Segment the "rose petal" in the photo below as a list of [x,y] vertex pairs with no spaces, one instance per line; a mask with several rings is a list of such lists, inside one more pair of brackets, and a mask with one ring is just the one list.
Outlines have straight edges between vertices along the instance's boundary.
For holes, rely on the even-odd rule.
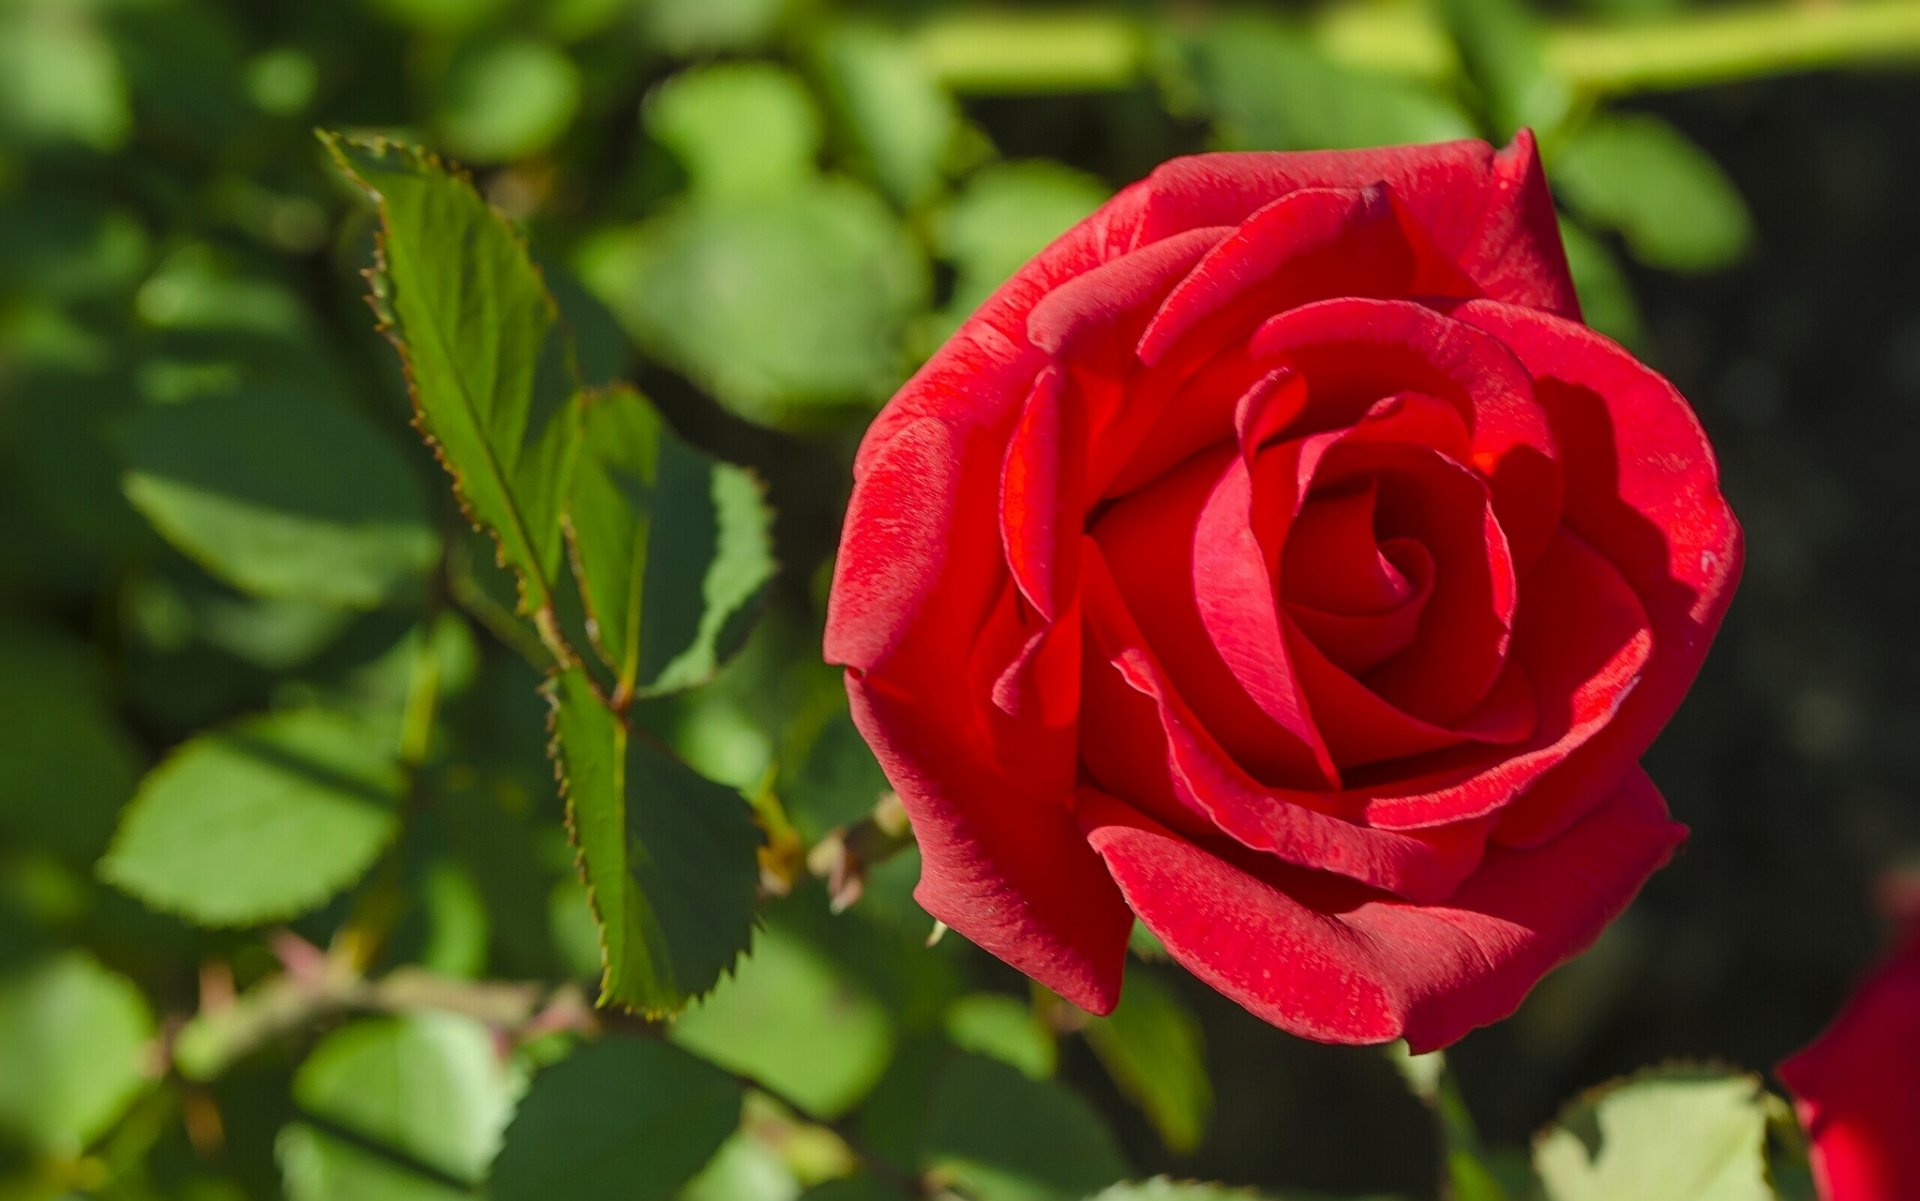
[[1303,419],[1321,429],[1349,425],[1381,397],[1408,390],[1438,397],[1457,406],[1469,427],[1473,467],[1488,479],[1496,513],[1519,566],[1528,566],[1550,540],[1560,518],[1561,483],[1552,431],[1535,401],[1531,379],[1516,357],[1497,339],[1424,306],[1406,301],[1343,298],[1297,308],[1266,321],[1251,341],[1253,354],[1294,368],[1306,378],[1312,405]]
[[1086,597],[1090,644],[1086,660],[1081,754],[1096,782],[1171,826],[1203,839],[1220,833],[1289,862],[1335,872],[1389,892],[1425,900],[1443,899],[1478,864],[1490,822],[1469,819],[1448,827],[1403,832],[1379,830],[1350,820],[1340,811],[1346,799],[1338,793],[1276,789],[1261,785],[1232,761],[1180,696],[1153,651],[1148,649],[1097,554],[1089,554]]
[[1561,767],[1538,782],[1504,819],[1498,837],[1515,845],[1531,845],[1552,837],[1599,799],[1608,775],[1638,758],[1674,711],[1697,673],[1734,591],[1742,560],[1741,530],[1719,490],[1715,458],[1695,415],[1671,385],[1612,342],[1582,326],[1514,306],[1475,302],[1455,310],[1455,318],[1491,331],[1514,351],[1535,378],[1540,403],[1552,422],[1566,468],[1565,523],[1617,566],[1644,605],[1652,633],[1652,653],[1638,685],[1609,723]]
[[1408,220],[1489,296],[1574,317],[1580,313],[1531,133],[1523,130],[1499,153],[1482,141],[1464,141],[1357,151],[1255,152],[1202,155],[1170,161],[1148,177],[1135,238],[1145,244],[1197,226],[1236,225],[1277,197],[1304,188],[1360,188],[1384,182],[1404,207]]
[[1256,777],[1308,787],[1330,784],[1331,765],[1287,664],[1264,555],[1247,523],[1249,493],[1244,462],[1231,449],[1224,448],[1196,457],[1179,470],[1113,504],[1091,529],[1102,559],[1147,643],[1175,674],[1180,688],[1224,746]]
[[1559,838],[1531,851],[1494,849],[1445,904],[1421,905],[1381,896],[1339,879],[1238,855],[1229,861],[1104,794],[1082,789],[1078,806],[1081,823],[1135,912],[1187,969],[1264,1020],[1308,1038],[1337,1043],[1378,1043],[1404,1037],[1416,1053],[1436,1049],[1513,1012],[1544,973],[1585,948],[1627,904],[1683,837],[1651,782],[1637,769],[1594,812]]
[[973,756],[978,734],[934,719],[917,697],[905,697],[870,679],[849,672],[849,691],[855,723],[873,748],[912,821],[923,864],[915,898],[927,912],[994,955],[1092,1013],[1109,1013],[1117,999],[1132,916],[1075,825],[1067,798],[1033,795]]
[[1064,373],[1051,366],[1040,375],[1013,430],[1002,469],[999,517],[1006,562],[1027,601],[1047,620],[1055,619],[1074,590],[1078,546],[1086,500],[1082,492],[1086,451],[1084,422],[1079,406],[1062,396]]

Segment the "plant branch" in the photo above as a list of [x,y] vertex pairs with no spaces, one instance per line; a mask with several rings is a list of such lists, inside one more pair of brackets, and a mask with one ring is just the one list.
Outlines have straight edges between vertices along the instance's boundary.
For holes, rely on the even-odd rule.
[[[1823,68],[1920,63],[1920,5],[1908,0],[1857,0],[1831,3],[1772,3],[1690,12],[1630,23],[1550,22],[1541,30],[1548,67],[1577,90],[1596,97],[1679,89]],[[1050,13],[1005,9],[951,14],[922,25],[913,37],[915,55],[928,71],[955,92],[982,94],[1117,90],[1139,86],[1153,70],[1155,43],[1164,32],[1155,23],[1120,12],[1089,10]],[[1327,56],[1355,68],[1431,80],[1451,74],[1458,59],[1443,29],[1427,15],[1398,6],[1354,5],[1335,8],[1308,33]]]

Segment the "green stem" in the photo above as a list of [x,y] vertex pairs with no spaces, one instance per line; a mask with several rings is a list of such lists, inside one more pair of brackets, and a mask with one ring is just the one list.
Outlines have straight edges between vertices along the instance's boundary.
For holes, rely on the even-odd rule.
[[1920,5],[1910,0],[1862,0],[1852,3],[1806,3],[1706,11],[1657,23],[1611,27],[1567,27],[1549,35],[1548,58],[1553,67],[1578,86],[1610,94],[1691,87],[1814,69],[1920,62]]
[[[1645,21],[1598,24],[1554,21],[1543,28],[1544,52],[1550,69],[1581,91],[1598,96],[1693,87],[1824,68],[1920,63],[1920,5],[1911,0],[1836,0],[1824,3],[1775,3],[1682,13]],[[931,73],[956,92],[985,93],[1116,90],[1138,86],[1147,75],[1157,31],[1151,23],[1128,15],[1090,10],[1054,14],[998,10],[960,14],[928,22],[914,37],[916,56]],[[1357,68],[1424,79],[1442,78],[1457,62],[1443,30],[1425,13],[1399,6],[1352,5],[1337,7],[1311,30],[1315,41],[1331,58]]]

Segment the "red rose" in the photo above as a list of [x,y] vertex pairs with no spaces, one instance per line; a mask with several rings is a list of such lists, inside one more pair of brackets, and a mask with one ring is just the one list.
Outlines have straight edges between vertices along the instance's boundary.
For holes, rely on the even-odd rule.
[[1362,152],[1214,154],[1169,162],[1060,238],[1004,285],[891,401],[861,446],[828,617],[826,655],[846,667],[853,714],[912,816],[925,862],[918,900],[952,928],[1091,1011],[1111,1009],[1136,914],[1191,971],[1262,1018],[1315,1040],[1440,1046],[1511,1012],[1543,973],[1589,944],[1684,835],[1636,762],[1694,678],[1739,570],[1741,542],[1698,421],[1671,385],[1581,323],[1531,137],[1500,152],[1476,141]]
[[1867,980],[1820,1039],[1781,1065],[1777,1074],[1796,1096],[1796,1109],[1810,1139],[1812,1167],[1824,1201],[1909,1201],[1920,1196],[1920,925],[1915,926],[1893,958]]

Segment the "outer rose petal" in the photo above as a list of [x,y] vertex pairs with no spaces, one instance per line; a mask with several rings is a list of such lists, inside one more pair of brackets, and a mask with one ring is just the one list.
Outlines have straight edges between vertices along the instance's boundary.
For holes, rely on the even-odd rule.
[[[838,564],[829,625],[829,654],[850,665],[847,682],[855,720],[908,810],[920,841],[924,872],[917,896],[927,910],[972,940],[1086,1008],[1103,1013],[1116,1001],[1130,916],[1116,891],[1073,825],[1069,792],[1075,730],[1062,726],[1040,747],[1022,747],[1020,772],[993,761],[995,741],[974,699],[953,685],[965,677],[969,635],[986,624],[994,594],[1006,582],[992,509],[999,477],[992,441],[976,434],[970,442],[946,422],[922,417],[877,449],[853,502]],[[1034,795],[1038,781],[1061,780],[1056,796]]]
[[1418,227],[1490,297],[1577,318],[1579,310],[1533,137],[1524,130],[1501,152],[1474,140],[1360,151],[1214,153],[1171,161],[1149,176],[1138,239],[1151,242],[1194,227],[1238,223],[1279,196],[1308,187],[1355,188],[1386,182]]
[[1606,338],[1583,326],[1517,307],[1478,301],[1459,306],[1452,316],[1494,333],[1514,351],[1535,378],[1537,395],[1552,424],[1564,473],[1564,521],[1619,568],[1646,607],[1653,638],[1652,655],[1639,682],[1607,726],[1515,803],[1495,835],[1500,841],[1526,847],[1552,838],[1599,800],[1608,780],[1641,755],[1677,707],[1696,676],[1732,596],[1742,563],[1741,531],[1719,488],[1715,457],[1696,417],[1672,385]]
[[1778,1067],[1778,1076],[1796,1096],[1796,1109],[1810,1139],[1812,1167],[1824,1201],[1904,1201],[1920,1195],[1920,929],[1913,930],[1891,960],[1866,981],[1819,1040]]
[[1381,896],[1328,876],[1215,854],[1106,795],[1082,790],[1079,819],[1132,907],[1182,965],[1266,1021],[1313,1040],[1341,1043],[1380,1043],[1404,1036],[1416,1053],[1448,1045],[1473,1029],[1508,1016],[1545,972],[1585,948],[1627,904],[1683,837],[1651,782],[1637,769],[1606,801],[1560,838],[1530,852],[1492,848],[1480,867],[1445,904],[1424,906]]

